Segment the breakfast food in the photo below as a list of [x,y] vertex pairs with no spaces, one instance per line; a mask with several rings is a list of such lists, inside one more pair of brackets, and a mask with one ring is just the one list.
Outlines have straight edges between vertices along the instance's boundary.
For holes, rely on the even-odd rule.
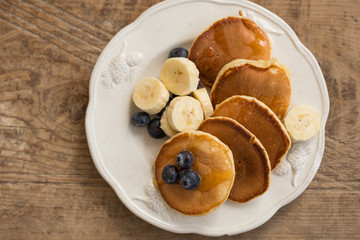
[[133,96],[132,97],[134,102],[137,107],[150,114],[155,114],[161,111],[166,105],[169,99],[169,92],[161,81],[153,77],[149,77],[144,79],[137,84],[133,92]]
[[166,109],[168,121],[170,125],[175,131],[182,132],[187,131],[196,130],[202,121],[203,119],[203,111],[200,102],[194,98],[189,96],[182,96],[174,98],[169,105]]
[[321,122],[319,113],[314,109],[308,106],[300,105],[293,108],[289,111],[284,119],[284,124],[291,138],[295,141],[305,141],[315,136],[318,132],[320,128]]
[[215,106],[227,98],[236,95],[245,95],[254,97],[266,104],[281,120],[285,114],[290,103],[291,92],[290,75],[288,68],[275,60],[265,61],[254,61],[241,59],[237,59],[224,66],[219,73],[213,86],[210,95],[213,106]]
[[202,88],[198,89],[193,92],[192,93],[193,97],[198,100],[201,104],[204,114],[204,118],[208,118],[209,117],[213,114],[214,110],[209,96],[207,91],[206,88]]
[[168,137],[171,137],[175,135],[180,132],[173,129],[169,123],[168,120],[167,112],[167,108],[166,108],[163,113],[161,117],[160,123],[160,127]]
[[132,125],[133,125],[137,127],[143,127],[147,126],[150,122],[150,115],[148,113],[144,112],[135,112],[131,117],[130,121]]
[[[162,81],[153,77],[145,78],[137,84],[133,92],[133,100],[136,106],[145,112],[137,112],[132,115],[130,121],[132,125],[139,127],[147,126],[148,134],[154,138],[161,138],[167,135],[171,137],[180,132],[196,130],[203,119],[209,116],[213,113],[213,108],[208,93],[206,89],[197,89],[199,82],[199,72],[193,62],[186,58],[187,54],[187,50],[181,47],[170,50],[169,57],[163,65],[160,73]],[[160,118],[151,119],[150,115],[157,114]]]
[[169,52],[168,58],[181,57],[187,58],[188,56],[188,50],[182,47],[178,47],[173,49]]
[[156,139],[160,139],[164,137],[165,137],[166,134],[164,132],[160,127],[160,118],[153,118],[149,123],[147,127],[147,130],[150,136]]
[[282,158],[287,152],[291,144],[290,138],[284,126],[274,113],[265,104],[253,97],[243,96],[236,95],[227,99],[217,106],[214,112],[214,116],[222,116],[231,118],[237,121],[257,137],[265,148],[269,157],[272,170],[279,164]]
[[[231,150],[217,138],[210,134],[200,131],[191,131],[178,134],[168,140],[162,145],[154,163],[155,173],[155,179],[160,193],[167,204],[172,208],[184,214],[191,215],[202,215],[210,212],[223,203],[227,199],[233,184],[235,176],[233,157]],[[187,151],[193,154],[193,163],[190,173],[186,173],[184,177],[194,176],[193,170],[199,175],[201,180],[199,185],[193,190],[188,190],[178,183],[168,184],[163,180],[162,175],[165,167],[169,165],[177,166],[177,155],[183,151]],[[180,183],[180,173],[178,173],[177,179]],[[197,181],[191,177],[194,182]],[[186,186],[187,182],[182,184]]]
[[[269,37],[252,21],[240,13],[241,17],[228,17],[217,21],[195,39],[189,52],[185,48],[179,47],[171,50],[160,71],[160,80],[153,78],[147,78],[137,84],[133,94],[133,101],[143,112],[134,113],[131,118],[132,125],[140,127],[147,126],[148,133],[154,138],[171,137],[161,147],[154,163],[155,175],[154,184],[167,204],[178,212],[188,215],[204,215],[212,211],[228,199],[240,203],[245,203],[265,193],[269,188],[271,170],[277,166],[288,151],[291,144],[290,136],[295,141],[304,141],[314,136],[320,129],[320,117],[316,111],[306,106],[300,106],[293,109],[284,117],[290,103],[291,92],[290,73],[288,68],[274,59],[270,60],[272,48]],[[201,87],[201,83],[211,88],[210,97],[207,88]],[[151,120],[151,114],[159,116]],[[281,121],[284,118],[285,127]]]
[[214,23],[206,30],[198,36],[192,44],[188,58],[195,63],[200,72],[200,79],[205,86],[212,87],[218,73],[223,66],[235,59],[269,60],[270,58],[272,48],[270,39],[265,32],[261,29],[251,20],[243,16],[230,16]]
[[188,95],[193,91],[197,89],[198,84],[199,80],[199,72],[194,63],[188,59],[183,57],[178,57],[174,58],[170,58],[166,60],[162,67],[161,72],[161,79],[168,90],[173,93],[177,95]]
[[161,177],[164,182],[168,184],[174,184],[177,182],[186,190],[194,190],[199,186],[201,182],[201,178],[199,174],[195,170],[191,169],[194,163],[194,157],[192,153],[188,151],[184,150],[179,153],[176,157],[177,166],[173,165],[166,165],[163,169]]
[[228,117],[212,117],[203,121],[198,130],[210,133],[218,138],[230,148],[233,154],[235,169],[235,178],[233,186],[228,199],[242,203],[247,202],[254,198],[263,194],[268,189],[270,182],[270,176],[271,168],[267,152],[259,140],[250,132],[238,122]]

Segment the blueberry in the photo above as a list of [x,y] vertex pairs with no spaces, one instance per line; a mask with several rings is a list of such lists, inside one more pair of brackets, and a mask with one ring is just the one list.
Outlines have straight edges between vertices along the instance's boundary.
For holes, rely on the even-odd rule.
[[183,169],[187,169],[191,168],[194,162],[194,157],[192,153],[188,151],[181,151],[177,156],[176,161],[179,167]]
[[131,117],[131,124],[137,127],[143,127],[147,126],[150,122],[150,117],[148,113],[144,112],[135,112]]
[[199,81],[197,87],[197,89],[199,89],[203,87],[203,85],[201,81]]
[[188,50],[184,48],[180,47],[176,48],[175,48],[171,50],[168,57],[171,58],[178,57],[182,57],[187,58],[188,56]]
[[201,180],[199,174],[195,171],[191,169],[186,169],[182,171],[181,171],[179,175],[179,182],[182,187],[187,190],[192,190],[197,188],[200,184]]
[[162,175],[162,179],[165,183],[170,184],[172,184],[176,182],[178,178],[178,170],[176,166],[172,165],[167,165],[163,168]]
[[154,138],[159,139],[165,137],[166,134],[164,132],[160,127],[160,118],[155,118],[151,120],[147,127],[147,130],[150,136]]

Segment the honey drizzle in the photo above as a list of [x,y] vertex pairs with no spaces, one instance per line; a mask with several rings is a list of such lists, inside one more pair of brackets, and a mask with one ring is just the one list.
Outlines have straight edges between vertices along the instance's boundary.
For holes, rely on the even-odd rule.
[[233,180],[234,174],[233,172],[228,170],[224,171],[225,170],[214,169],[210,174],[204,175],[201,176],[201,183],[199,187],[196,189],[202,192],[209,192],[209,191],[225,181],[229,180]]

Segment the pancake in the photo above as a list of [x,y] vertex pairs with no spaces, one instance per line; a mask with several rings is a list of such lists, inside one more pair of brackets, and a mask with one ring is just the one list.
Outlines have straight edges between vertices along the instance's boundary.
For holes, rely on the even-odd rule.
[[290,77],[290,72],[286,66],[274,60],[264,61],[265,60],[254,61],[241,59],[237,59],[224,66],[219,73],[210,93],[212,103],[214,107],[225,99],[234,95],[242,95],[251,96],[256,98],[264,103],[281,119],[283,118],[290,103],[291,92]]
[[243,203],[263,194],[268,189],[270,182],[270,173],[271,171],[269,159],[266,151],[262,144],[255,136],[239,123],[231,118],[223,117],[212,117],[203,121],[200,126],[199,130],[210,133],[218,138],[232,150],[235,168],[235,178],[233,186],[228,199],[238,202]]
[[290,147],[291,143],[290,138],[283,124],[270,109],[266,105],[255,98],[246,96],[234,96],[227,99],[217,106],[214,112],[213,116],[225,116],[236,120],[257,137],[265,148],[268,154],[272,170],[280,163],[283,156],[286,154]]
[[251,20],[242,16],[238,17],[232,16],[220,20],[214,23],[206,30],[197,37],[192,44],[189,53],[188,58],[195,63],[200,73],[200,79],[204,85],[211,87],[213,84],[220,69],[226,64],[235,59],[270,60],[270,58],[272,49],[270,40],[266,33],[261,29]]
[[[186,215],[203,215],[212,211],[227,199],[234,181],[235,175],[233,157],[231,150],[217,138],[207,133],[199,131],[192,131],[180,133],[171,138],[163,144],[159,152],[155,161],[155,178],[160,192],[163,198],[168,204],[172,208]],[[171,184],[167,184],[163,181],[161,176],[164,167],[169,164],[176,165],[176,157],[178,153],[185,150],[190,151],[194,156],[194,164],[192,168],[201,176],[201,184],[195,190],[185,190],[179,183]]]

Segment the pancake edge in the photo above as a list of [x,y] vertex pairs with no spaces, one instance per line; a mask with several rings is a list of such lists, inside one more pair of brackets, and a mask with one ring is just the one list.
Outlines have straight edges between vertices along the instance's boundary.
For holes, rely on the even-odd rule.
[[[255,22],[249,18],[240,14],[242,14],[241,9],[239,13],[240,15],[241,16],[230,16],[222,18],[214,22],[197,36],[193,41],[190,48],[188,55],[189,60],[193,61],[195,64],[193,56],[192,55],[194,45],[197,43],[198,39],[211,29],[214,25],[218,24],[222,21],[232,18],[237,19],[244,21],[244,20],[250,22],[254,27],[255,25],[257,29],[265,35],[268,41],[269,45],[269,56],[273,55],[272,54],[273,49],[271,40],[267,33],[261,28]],[[199,69],[200,74],[199,75],[200,80],[204,85],[208,87],[212,87],[215,82],[216,78],[212,84],[207,83],[209,82],[204,82],[202,81],[200,76],[202,75]]]
[[[265,104],[256,98],[254,97],[243,95],[234,95],[224,100],[224,101],[217,105],[218,108],[221,104],[225,104],[235,99],[245,99],[249,102],[253,101],[254,102],[259,106],[260,106],[262,110],[265,110],[270,117],[274,120],[275,120],[276,126],[272,120],[273,125],[277,127],[277,128],[280,127],[280,131],[284,134],[282,134],[285,140],[287,147],[282,155],[278,157],[276,161],[275,162],[274,168],[272,168],[272,170],[276,168],[276,167],[282,160],[289,150],[291,146],[291,139],[284,125],[274,112]],[[216,112],[216,108],[215,107],[213,117]]]
[[264,194],[268,189],[270,185],[271,175],[271,167],[269,158],[267,152],[265,148],[257,137],[246,128],[240,123],[237,121],[231,118],[223,116],[217,116],[215,117],[211,117],[205,120],[204,120],[202,124],[207,121],[218,120],[226,120],[226,122],[231,124],[241,131],[253,145],[255,149],[261,156],[265,156],[265,160],[261,162],[265,162],[266,166],[264,169],[266,169],[265,174],[267,176],[265,180],[265,187],[263,191],[258,193],[250,198],[243,201],[240,201],[236,199],[231,198],[229,194],[228,199],[234,202],[239,203],[245,203],[250,201],[257,197],[258,197]]

